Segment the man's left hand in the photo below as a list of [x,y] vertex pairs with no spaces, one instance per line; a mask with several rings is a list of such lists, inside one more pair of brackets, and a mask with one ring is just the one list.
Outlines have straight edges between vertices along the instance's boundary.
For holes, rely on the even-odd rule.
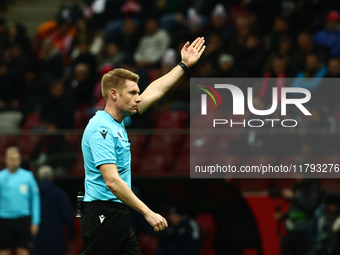
[[188,66],[189,67],[193,66],[198,60],[204,51],[206,47],[204,44],[205,41],[203,37],[198,37],[195,41],[190,44],[188,41],[183,47],[181,51],[182,62]]
[[39,226],[34,224],[31,224],[30,231],[31,229],[31,235],[32,237],[36,236],[39,230]]

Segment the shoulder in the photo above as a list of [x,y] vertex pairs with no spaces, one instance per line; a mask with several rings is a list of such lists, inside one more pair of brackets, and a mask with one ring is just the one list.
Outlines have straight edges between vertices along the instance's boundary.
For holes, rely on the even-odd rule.
[[19,167],[19,171],[18,169],[20,175],[30,178],[33,178],[34,180],[34,176],[32,172],[26,169],[20,168]]
[[0,169],[0,177],[6,175],[8,171],[6,169],[2,169],[1,171]]

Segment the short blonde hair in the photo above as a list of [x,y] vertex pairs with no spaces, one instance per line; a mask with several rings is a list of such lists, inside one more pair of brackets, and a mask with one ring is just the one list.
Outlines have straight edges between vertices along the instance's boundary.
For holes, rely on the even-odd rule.
[[20,156],[20,152],[18,147],[12,146],[13,147],[8,147],[5,152],[5,157],[6,159],[9,153],[13,153],[14,152],[19,154]]
[[138,83],[140,76],[128,70],[120,68],[115,68],[115,69],[105,74],[102,79],[101,84],[101,88],[102,94],[105,100],[107,101],[109,97],[109,90],[113,88],[119,89],[123,88],[125,81],[126,80],[130,80],[136,83]]

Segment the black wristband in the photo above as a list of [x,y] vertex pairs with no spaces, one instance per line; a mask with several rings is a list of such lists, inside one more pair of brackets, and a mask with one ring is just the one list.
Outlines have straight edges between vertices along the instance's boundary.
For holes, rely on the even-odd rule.
[[185,64],[182,62],[181,62],[178,64],[185,72],[189,70],[189,67]]

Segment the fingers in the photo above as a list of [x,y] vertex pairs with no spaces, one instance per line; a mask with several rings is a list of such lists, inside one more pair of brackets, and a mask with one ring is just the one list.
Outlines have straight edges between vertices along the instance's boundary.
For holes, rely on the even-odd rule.
[[195,47],[200,39],[200,37],[199,37],[197,38],[196,38],[194,42],[192,42],[191,46],[194,47]]
[[204,38],[203,37],[201,38],[200,39],[197,43],[195,47],[196,50],[199,51],[200,51],[202,47],[205,42]]
[[199,56],[201,56],[204,51],[206,47],[205,44],[199,51]]
[[167,228],[168,225],[166,219],[159,215],[159,219],[158,217],[157,222],[154,226],[154,231],[156,232],[161,231]]

